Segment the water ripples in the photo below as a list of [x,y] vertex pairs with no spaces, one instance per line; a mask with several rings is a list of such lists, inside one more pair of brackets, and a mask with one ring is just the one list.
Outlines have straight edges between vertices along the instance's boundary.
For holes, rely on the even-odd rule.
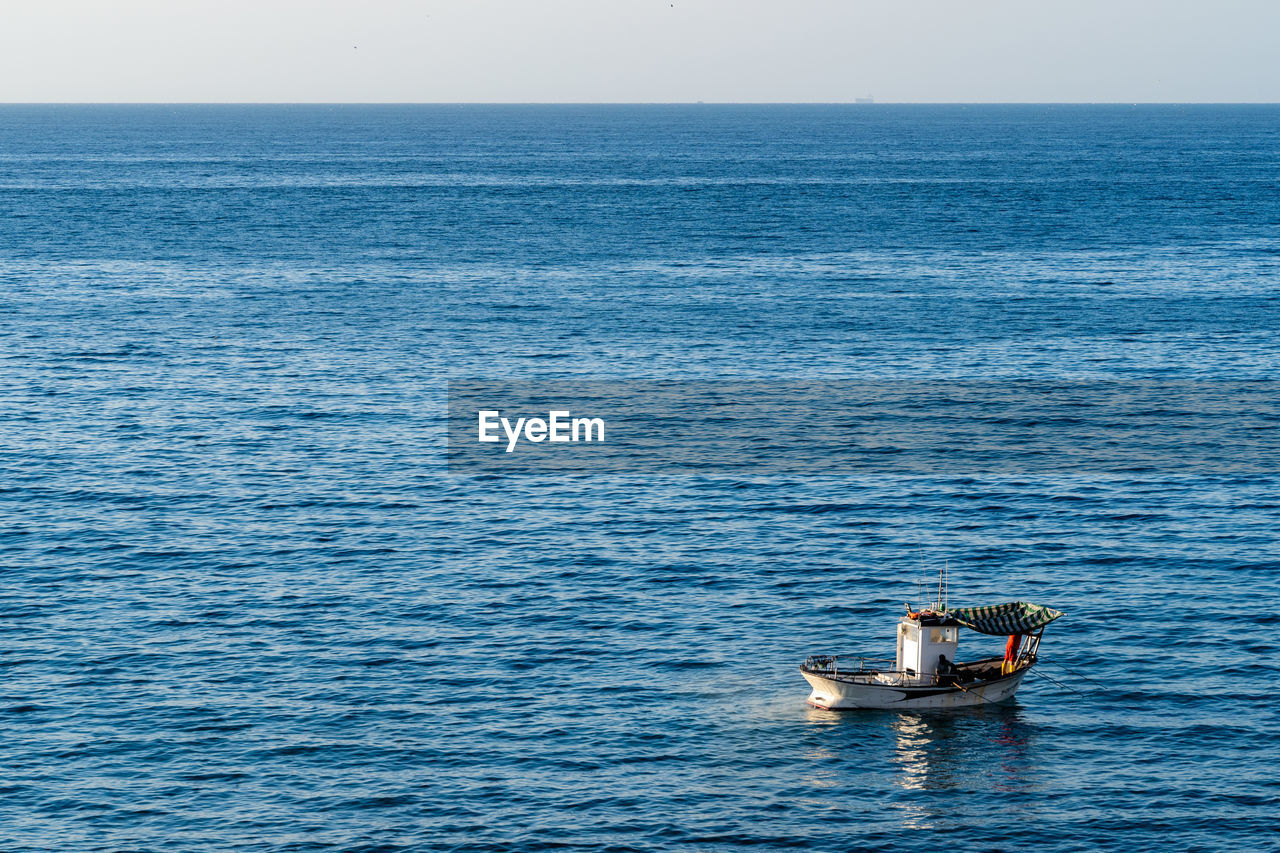
[[[851,113],[834,108],[257,109],[2,108],[0,190],[15,217],[1,241],[0,554],[8,582],[0,593],[1,847],[8,849],[416,850],[897,849],[924,840],[958,849],[1267,848],[1280,795],[1275,769],[1279,549],[1274,477],[942,477],[608,475],[556,478],[447,475],[444,465],[444,384],[448,375],[706,378],[1270,377],[1276,365],[1275,121],[1259,110],[1068,111],[907,109]],[[1068,612],[1045,634],[1044,661],[1011,706],[946,715],[838,714],[807,708],[798,663],[818,652],[891,653],[893,620],[945,560],[956,602],[1027,598]],[[1035,146],[1010,144],[1009,126],[1035,128]]]

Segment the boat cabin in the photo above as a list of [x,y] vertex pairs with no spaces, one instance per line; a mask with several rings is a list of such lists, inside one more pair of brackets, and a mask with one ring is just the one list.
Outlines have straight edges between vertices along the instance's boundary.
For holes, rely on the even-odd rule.
[[911,677],[931,678],[936,674],[939,655],[945,655],[950,662],[956,663],[959,623],[950,619],[932,619],[904,616],[898,624],[896,669]]

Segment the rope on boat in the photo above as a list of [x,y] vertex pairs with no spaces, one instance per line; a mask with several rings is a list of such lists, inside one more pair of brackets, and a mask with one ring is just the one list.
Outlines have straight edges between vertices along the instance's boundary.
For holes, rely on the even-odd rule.
[[1095,680],[1086,675],[1074,671],[1056,661],[1041,658],[1040,661],[1050,664],[1075,677],[1089,682],[1099,688],[1104,688],[1108,687],[1102,683]]
[[1088,698],[1088,695],[1065,684],[1042,672],[1040,676],[1060,687],[1083,697]]

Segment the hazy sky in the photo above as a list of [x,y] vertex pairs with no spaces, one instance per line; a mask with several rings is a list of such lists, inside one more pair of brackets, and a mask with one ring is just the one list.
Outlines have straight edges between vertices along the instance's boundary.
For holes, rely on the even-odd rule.
[[1105,0],[967,0],[843,0],[654,0],[500,0],[328,2],[324,0],[4,0],[0,20],[0,101],[470,102],[845,101],[871,93],[879,101],[972,102],[991,101],[1280,102],[1280,0]]

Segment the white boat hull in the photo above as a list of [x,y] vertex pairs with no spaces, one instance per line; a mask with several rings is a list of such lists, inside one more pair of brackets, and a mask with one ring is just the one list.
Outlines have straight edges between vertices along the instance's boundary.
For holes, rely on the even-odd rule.
[[868,680],[844,676],[829,677],[821,674],[802,670],[802,675],[813,689],[807,700],[810,705],[825,710],[885,709],[901,710],[950,709],[1002,702],[1012,699],[1023,678],[1031,667],[1027,666],[1005,676],[984,682],[972,682],[961,686],[902,683],[898,684],[874,683]]

